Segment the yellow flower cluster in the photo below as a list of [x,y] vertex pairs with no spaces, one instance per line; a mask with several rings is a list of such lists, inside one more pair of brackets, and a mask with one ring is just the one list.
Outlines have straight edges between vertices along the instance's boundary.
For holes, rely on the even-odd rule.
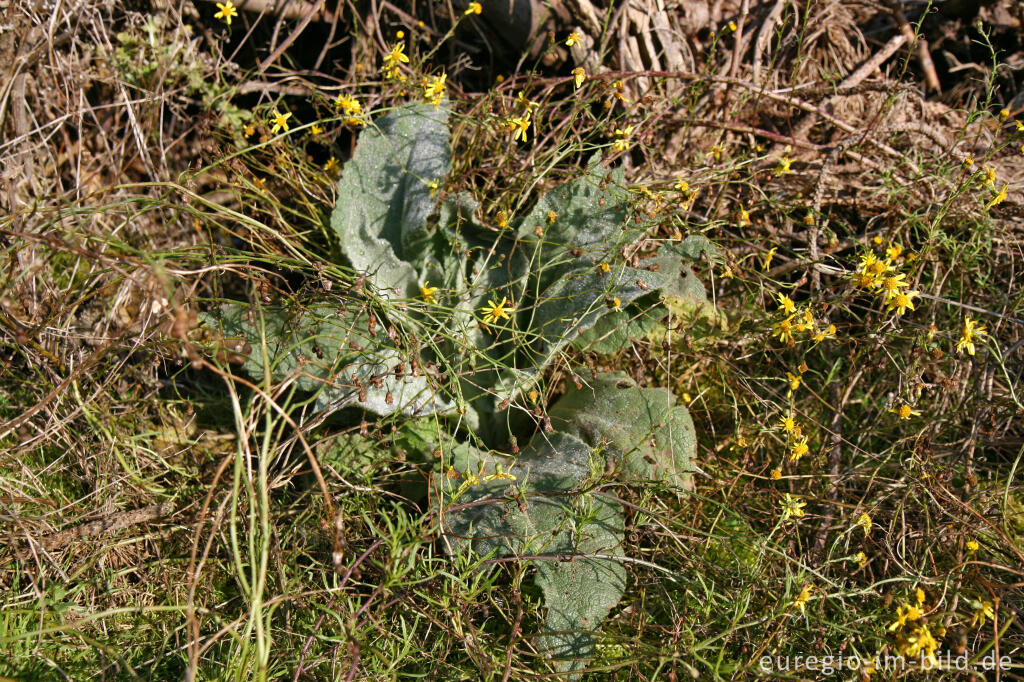
[[405,53],[405,45],[404,41],[399,41],[392,47],[384,59],[384,68],[383,72],[385,79],[392,80],[405,81],[406,77],[401,71],[401,64],[409,63],[409,58]]
[[789,296],[779,296],[779,309],[787,316],[772,326],[772,336],[791,347],[796,344],[797,334],[806,334],[813,342],[818,343],[828,338],[835,338],[837,329],[834,324],[823,325],[818,323],[809,307],[799,312]]
[[[510,473],[502,471],[502,466],[498,465],[496,472],[485,476],[482,470],[477,474],[471,473],[467,473],[459,489],[457,494],[463,492],[467,489],[484,483],[499,480],[516,481],[517,477]],[[449,469],[449,477],[455,477],[454,469]]]
[[679,174],[675,188],[683,197],[681,205],[681,211],[687,211],[691,210],[700,191],[699,188],[693,187]]
[[531,125],[533,125],[536,133],[536,123],[533,117],[534,112],[540,107],[539,103],[530,100],[522,90],[517,95],[517,101],[518,115],[509,117],[506,122],[513,134],[513,140],[516,141],[521,138],[523,142],[528,141],[528,132]]
[[354,97],[346,93],[340,93],[334,101],[335,107],[343,113],[347,118],[343,120],[344,125],[356,127],[365,125],[365,121],[360,117],[363,113],[363,108],[360,102]]
[[[995,191],[997,175],[993,167],[985,166],[979,179],[979,185],[982,189],[987,188],[994,193]],[[1005,184],[986,205],[986,211],[997,205],[1001,204],[1007,197],[1008,184]],[[1023,127],[1019,122],[1017,122],[1018,126]],[[1021,151],[1024,152],[1024,147]]]
[[935,667],[938,663],[935,653],[938,648],[938,643],[924,618],[924,604],[926,597],[924,591],[920,588],[915,589],[915,604],[904,603],[897,608],[896,620],[888,626],[888,631],[898,633],[897,651],[907,659],[915,659],[920,658],[922,662],[927,661],[930,667]]
[[884,304],[889,311],[894,311],[900,315],[905,314],[906,310],[915,310],[914,301],[920,292],[910,290],[910,284],[907,280],[907,275],[897,271],[897,266],[903,253],[902,247],[896,243],[887,247],[885,260],[879,260],[873,251],[868,251],[862,256],[854,277],[854,284],[861,288],[880,290],[884,295]]
[[629,138],[633,131],[634,126],[630,125],[623,129],[616,128],[614,132],[614,140],[612,145],[612,149],[617,152],[623,152],[628,150],[631,145]]
[[446,92],[445,81],[446,83],[446,73],[442,72],[441,74],[423,83],[424,97],[427,102],[433,104],[435,108],[438,108]]

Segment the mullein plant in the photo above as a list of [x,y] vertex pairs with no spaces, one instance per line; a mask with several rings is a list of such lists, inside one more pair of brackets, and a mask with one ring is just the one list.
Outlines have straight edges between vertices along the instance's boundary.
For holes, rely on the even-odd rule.
[[666,300],[706,305],[703,287],[689,265],[714,248],[700,235],[665,242],[649,259],[627,261],[622,250],[646,235],[647,225],[632,218],[621,170],[610,171],[595,156],[579,177],[543,195],[532,209],[517,219],[501,211],[495,224],[484,224],[478,204],[468,195],[439,193],[450,165],[447,102],[400,105],[366,126],[338,184],[337,204],[329,220],[345,263],[359,275],[349,300],[254,308],[248,304],[226,303],[203,316],[222,338],[243,341],[252,349],[244,358],[243,371],[258,380],[293,383],[323,413],[352,407],[399,419],[418,432],[425,460],[440,451],[431,484],[443,541],[449,552],[509,557],[529,556],[547,608],[547,623],[538,640],[565,671],[579,669],[593,653],[596,631],[625,590],[622,507],[611,492],[594,493],[595,481],[613,474],[628,482],[658,482],[682,494],[691,488],[696,439],[690,414],[666,389],[640,388],[624,374],[595,374],[587,384],[580,381],[545,411],[539,397],[545,371],[572,346],[611,352],[648,332],[668,311]]

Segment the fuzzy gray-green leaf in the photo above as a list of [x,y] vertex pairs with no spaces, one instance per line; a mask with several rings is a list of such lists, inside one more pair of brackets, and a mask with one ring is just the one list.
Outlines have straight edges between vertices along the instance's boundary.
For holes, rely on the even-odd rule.
[[578,436],[616,461],[628,480],[659,480],[687,489],[692,488],[693,463],[696,453],[695,428],[687,408],[675,405],[675,399],[668,390],[656,388],[641,389],[624,373],[606,373],[579,389],[571,388],[549,412],[553,427]]
[[[203,314],[203,321],[227,339],[245,340],[250,348],[241,369],[257,381],[263,380],[265,365],[276,383],[291,379],[300,390],[316,393],[316,409],[331,411],[355,405],[380,415],[399,413],[418,415],[448,410],[452,406],[436,393],[425,375],[396,377],[392,369],[404,359],[379,326],[370,334],[365,313],[334,306],[318,305],[304,308],[276,306],[259,309],[240,304],[224,304],[214,312]],[[358,377],[360,385],[356,384],[352,377]]]
[[354,155],[345,165],[338,187],[337,205],[331,216],[331,225],[338,236],[341,249],[356,270],[366,273],[377,290],[398,298],[414,296],[417,292],[417,268],[412,264],[420,258],[419,245],[427,228],[427,219],[434,208],[430,183],[442,181],[449,168],[447,108],[428,105],[408,105],[394,109],[360,134]]
[[[516,477],[515,485],[525,487],[525,493],[513,495],[508,480],[483,481],[476,485],[460,484],[462,493],[455,503],[457,510],[445,516],[449,535],[458,547],[469,547],[482,556],[493,552],[499,556],[529,555],[536,570],[535,583],[543,590],[547,615],[544,633],[538,639],[553,654],[562,670],[577,670],[593,652],[595,632],[625,590],[625,570],[615,558],[598,558],[592,555],[620,556],[624,522],[620,507],[610,500],[577,490],[592,472],[594,451],[574,435],[557,433],[537,435],[507,472]],[[455,458],[473,474],[481,478],[498,470],[499,461],[493,456],[470,447]],[[468,507],[458,508],[463,502],[472,502]],[[450,493],[456,484],[448,482]]]

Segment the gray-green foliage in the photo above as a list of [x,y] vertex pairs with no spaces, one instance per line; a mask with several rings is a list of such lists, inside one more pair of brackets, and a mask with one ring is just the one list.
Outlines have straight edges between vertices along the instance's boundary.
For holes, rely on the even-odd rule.
[[[596,494],[589,485],[609,470],[618,470],[626,481],[650,480],[666,482],[683,490],[692,487],[692,466],[696,441],[692,420],[684,407],[675,405],[673,395],[664,389],[640,389],[624,374],[605,374],[588,386],[568,391],[550,411],[554,431],[538,433],[514,462],[504,462],[502,457],[464,445],[453,450],[454,467],[468,475],[458,482],[443,478],[452,503],[443,518],[445,532],[456,548],[471,548],[480,555],[530,556],[535,569],[535,582],[543,591],[547,613],[545,632],[539,637],[565,671],[580,668],[594,649],[594,631],[623,594],[626,572],[616,557],[622,556],[623,518],[621,507],[610,494]],[[513,482],[501,475],[515,476]]]
[[[392,110],[361,135],[352,159],[345,165],[331,222],[342,254],[365,281],[367,296],[352,307],[313,306],[253,309],[229,303],[204,318],[227,338],[244,338],[253,346],[242,368],[253,377],[295,381],[299,389],[315,392],[321,409],[358,405],[377,414],[449,416],[477,434],[476,445],[446,436],[442,447],[463,483],[443,479],[455,506],[441,501],[454,547],[507,556],[534,555],[533,563],[548,613],[544,645],[570,669],[593,650],[593,632],[621,596],[626,576],[621,562],[623,515],[613,497],[588,492],[587,483],[604,471],[618,471],[623,481],[661,481],[681,489],[688,488],[695,441],[690,414],[662,389],[639,389],[623,375],[604,376],[565,395],[549,413],[554,432],[537,434],[506,471],[515,477],[515,496],[507,478],[495,478],[498,456],[477,446],[480,442],[505,443],[511,438],[509,404],[523,406],[524,397],[569,345],[611,352],[650,330],[667,311],[658,296],[704,301],[704,288],[688,266],[712,248],[702,236],[664,245],[653,256],[624,258],[623,250],[645,236],[646,227],[633,220],[621,170],[610,171],[595,157],[579,177],[541,196],[532,210],[505,230],[481,226],[477,203],[467,195],[435,196],[449,168],[447,108],[410,104]],[[507,297],[514,303],[513,317],[482,325],[481,305]],[[437,363],[448,387],[426,372],[410,372],[409,361],[423,367]],[[434,304],[420,294],[427,281],[436,288]],[[491,474],[477,486],[466,483]],[[439,434],[416,436],[428,441]]]

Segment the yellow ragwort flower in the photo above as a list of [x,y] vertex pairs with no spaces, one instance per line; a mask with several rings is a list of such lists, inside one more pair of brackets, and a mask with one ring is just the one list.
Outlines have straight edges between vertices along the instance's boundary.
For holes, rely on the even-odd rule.
[[745,208],[741,206],[737,214],[737,225],[740,227],[745,227],[750,225],[750,217],[749,213]]
[[340,169],[340,165],[338,159],[333,156],[324,164],[323,169],[327,174],[334,175]]
[[767,253],[764,258],[763,265],[762,267],[763,271],[768,272],[772,261],[774,256],[778,249],[778,247],[772,247]]
[[425,281],[423,285],[419,287],[421,295],[425,302],[429,304],[436,304],[437,302],[434,296],[438,289],[438,287],[431,287],[429,281]]
[[469,3],[468,7],[465,11],[464,15],[469,15],[473,14],[480,15],[482,12],[482,7],[481,2],[473,1]]
[[789,296],[785,294],[777,294],[780,309],[788,316],[794,313],[796,308],[795,304]]
[[781,479],[782,475],[781,469],[776,468],[772,468],[769,475],[772,481],[776,481]]
[[632,133],[634,126],[630,125],[623,129],[616,128],[614,132],[615,139],[612,145],[613,150],[617,152],[623,152],[629,149],[630,146],[629,137]]
[[858,553],[854,556],[854,560],[857,561],[859,568],[863,568],[864,565],[867,561],[867,555],[862,551],[858,551]]
[[869,534],[872,528],[873,524],[872,520],[869,514],[864,512],[857,518],[856,525],[862,527],[864,531],[865,536]]
[[797,439],[791,446],[790,449],[789,458],[792,463],[796,463],[809,452],[809,447],[806,436]]
[[804,508],[807,504],[799,498],[793,496],[789,493],[785,493],[784,499],[779,501],[782,508],[782,516],[781,520],[785,521],[791,518],[800,518],[805,515]]
[[897,608],[897,619],[887,627],[889,631],[895,631],[905,626],[910,622],[917,621],[922,615],[922,610],[918,607],[905,603]]
[[878,285],[880,277],[891,268],[891,264],[887,261],[880,261],[872,251],[867,251],[861,258],[858,268],[859,273],[869,276],[874,286]]
[[807,307],[799,317],[800,321],[794,325],[794,330],[800,332],[813,331],[815,323],[812,311]]
[[483,321],[488,324],[496,323],[499,319],[510,320],[509,312],[514,312],[514,308],[508,305],[508,301],[507,297],[503,297],[500,303],[496,303],[493,299],[489,299],[487,305],[480,308],[483,315]]
[[575,32],[571,32],[567,38],[565,42],[565,46],[572,47],[580,43],[581,37],[579,33]]
[[974,602],[975,608],[971,623],[971,627],[983,627],[985,623],[986,619],[993,619],[995,614],[992,602],[986,600]]
[[992,167],[986,166],[984,169],[985,177],[982,181],[982,186],[987,186],[994,187],[997,176],[995,171]]
[[976,539],[972,539],[966,542],[966,546],[969,552],[977,552],[980,548],[980,544]]
[[836,335],[836,328],[834,324],[829,324],[827,328],[818,330],[812,336],[813,341],[820,342],[828,338],[834,338]]
[[389,53],[384,57],[385,64],[388,68],[397,69],[401,63],[409,63],[409,57],[404,53],[405,49],[405,45],[404,41],[400,41],[390,48]]
[[920,416],[922,412],[911,409],[913,408],[909,404],[903,403],[897,407],[891,408],[889,411],[897,415],[902,420],[908,420],[915,416]]
[[922,661],[927,661],[928,665],[923,669],[935,669],[939,663],[935,654],[938,644],[926,623],[917,623],[902,640],[897,647],[898,652],[906,659],[916,659],[920,657]]
[[879,281],[877,277],[868,273],[860,272],[854,274],[853,279],[854,285],[860,288],[871,289],[877,287]]
[[528,140],[528,131],[532,123],[529,110],[521,116],[510,118],[507,123],[513,132],[513,140],[516,141],[521,138],[524,143]]
[[409,57],[404,53],[405,47],[404,41],[400,41],[390,48],[384,59],[384,63],[383,74],[386,79],[399,81],[403,82],[407,80],[406,76],[401,72],[401,64],[409,62]]
[[686,198],[681,204],[681,208],[683,211],[687,211],[691,210],[700,192],[700,188],[691,189]]
[[778,425],[785,433],[792,434],[796,437],[799,437],[801,432],[801,427],[792,415],[788,415],[780,418]]
[[230,26],[233,18],[239,16],[236,8],[231,0],[228,0],[224,3],[215,3],[218,8],[218,12],[214,14],[214,18],[222,20],[226,25]]
[[579,89],[585,80],[586,78],[586,74],[585,70],[581,67],[575,67],[571,72],[574,78],[575,89]]
[[791,172],[791,167],[792,159],[784,156],[779,161],[776,167],[773,171],[776,176],[780,176]]
[[794,599],[791,606],[798,608],[802,614],[805,614],[805,607],[811,595],[812,587],[809,585],[804,585],[802,590]]
[[979,324],[977,320],[972,320],[969,314],[966,315],[960,338],[956,345],[956,351],[961,354],[966,350],[969,355],[975,356],[975,338],[986,335],[988,329],[984,326]]
[[802,382],[802,377],[793,374],[787,371],[786,373],[790,389],[790,391],[795,391],[801,386]]
[[289,130],[289,125],[287,121],[292,115],[291,111],[283,114],[279,113],[276,108],[273,113],[271,134],[276,134],[282,130],[286,132]]
[[424,90],[424,97],[426,101],[432,104],[437,108],[441,102],[446,92],[445,84],[446,80],[446,73],[442,72],[441,74],[426,82],[422,86]]
[[998,193],[986,206],[986,210],[990,209],[1002,203],[1006,199],[1008,186],[1007,184],[1004,184],[1002,188]]
[[795,339],[793,333],[793,326],[792,322],[793,316],[790,316],[773,325],[772,337],[779,337],[779,340],[789,346],[795,345]]
[[899,315],[905,314],[906,310],[915,310],[913,299],[920,294],[916,291],[906,291],[904,292],[899,292],[889,298],[886,305],[888,310],[894,311]]
[[335,106],[346,114],[352,116],[358,115],[363,113],[363,108],[360,102],[355,98],[345,93],[340,93],[334,101]]

